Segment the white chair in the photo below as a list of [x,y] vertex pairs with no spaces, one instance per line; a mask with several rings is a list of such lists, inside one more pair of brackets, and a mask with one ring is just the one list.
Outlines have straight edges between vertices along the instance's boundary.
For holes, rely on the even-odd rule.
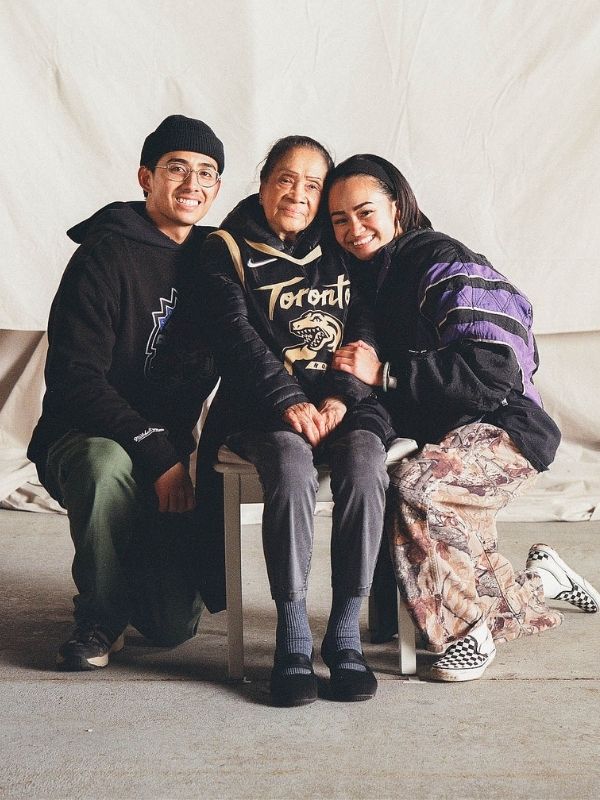
[[[219,450],[214,469],[223,474],[224,488],[224,524],[225,546],[226,596],[228,639],[228,673],[230,679],[241,680],[244,676],[243,614],[241,549],[241,504],[246,503],[263,503],[262,489],[255,467],[223,445]],[[398,597],[398,651],[399,671],[401,675],[414,675],[416,671],[416,653],[414,628],[405,606]],[[417,443],[411,439],[396,439],[388,451],[386,462],[388,469],[406,456],[417,450]],[[330,474],[328,466],[317,466],[319,477],[318,501],[331,501]]]

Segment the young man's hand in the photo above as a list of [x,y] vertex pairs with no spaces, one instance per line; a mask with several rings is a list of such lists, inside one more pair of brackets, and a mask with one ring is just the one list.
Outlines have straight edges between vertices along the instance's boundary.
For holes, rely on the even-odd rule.
[[154,487],[158,500],[158,508],[159,512],[181,513],[192,510],[195,506],[195,499],[193,486],[188,471],[180,461],[164,473],[154,482]]

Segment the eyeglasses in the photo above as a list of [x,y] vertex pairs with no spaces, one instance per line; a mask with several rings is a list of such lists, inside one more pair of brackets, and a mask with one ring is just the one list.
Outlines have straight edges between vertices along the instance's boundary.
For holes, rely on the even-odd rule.
[[167,170],[167,178],[172,181],[179,182],[183,182],[188,179],[191,173],[195,173],[200,186],[204,188],[210,188],[216,185],[220,179],[219,173],[211,167],[205,166],[195,170],[185,164],[176,162],[172,162],[165,165],[157,165],[158,168]]

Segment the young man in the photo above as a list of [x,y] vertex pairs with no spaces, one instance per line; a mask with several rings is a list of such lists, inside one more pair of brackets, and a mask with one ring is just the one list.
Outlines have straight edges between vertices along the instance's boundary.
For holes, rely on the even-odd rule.
[[43,411],[28,450],[46,489],[67,509],[75,551],[72,572],[79,594],[74,598],[76,627],[70,639],[60,647],[56,664],[63,670],[86,670],[107,666],[110,654],[122,648],[124,631],[129,622],[156,644],[175,645],[194,635],[204,603],[198,589],[201,555],[189,512],[194,506],[194,494],[188,471],[188,457],[194,445],[193,432],[202,404],[216,382],[210,354],[196,347],[173,349],[167,324],[197,258],[199,247],[212,228],[195,226],[207,213],[218,192],[224,164],[223,144],[204,122],[178,115],[168,117],[144,140],[138,177],[146,201],[111,203],[67,233],[79,246],[67,267],[50,311]]

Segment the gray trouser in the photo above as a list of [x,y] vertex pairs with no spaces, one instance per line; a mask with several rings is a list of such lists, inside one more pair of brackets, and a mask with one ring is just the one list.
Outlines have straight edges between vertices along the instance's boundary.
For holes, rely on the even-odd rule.
[[[248,431],[228,437],[227,443],[230,448],[256,466],[264,491],[263,544],[272,597],[277,601],[298,600],[306,596],[313,544],[313,525],[318,479],[311,446],[299,435],[286,431],[264,432]],[[378,436],[368,431],[356,430],[341,436],[326,447],[326,454],[331,470],[331,486],[334,503],[331,546],[332,588],[337,592],[352,596],[368,596],[382,535],[385,500],[388,478],[385,463],[385,449]]]
[[45,480],[48,490],[67,509],[75,551],[72,572],[79,594],[74,598],[76,623],[94,622],[116,635],[130,623],[156,644],[175,645],[195,635],[203,604],[195,584],[193,549],[193,528],[185,515],[158,513],[153,488],[137,480],[131,460],[125,450],[113,440],[71,432],[60,439],[49,450]]

